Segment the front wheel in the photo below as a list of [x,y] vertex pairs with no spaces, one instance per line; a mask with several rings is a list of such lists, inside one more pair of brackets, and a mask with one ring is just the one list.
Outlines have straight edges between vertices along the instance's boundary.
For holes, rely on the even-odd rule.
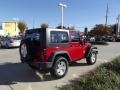
[[94,51],[92,51],[90,55],[88,55],[90,56],[86,58],[86,61],[88,65],[92,65],[96,63],[97,57],[97,53]]
[[66,58],[62,57],[57,57],[52,69],[51,68],[51,72],[50,72],[52,76],[59,79],[60,78],[64,77],[66,74],[68,70],[68,62]]

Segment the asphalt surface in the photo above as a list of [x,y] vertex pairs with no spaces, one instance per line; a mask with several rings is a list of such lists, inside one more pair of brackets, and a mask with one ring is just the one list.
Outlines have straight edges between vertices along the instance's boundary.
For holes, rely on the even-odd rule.
[[92,70],[96,67],[102,63],[105,63],[110,61],[116,57],[120,55],[120,43],[115,43],[116,42],[112,43],[108,43],[111,45],[105,46],[98,46],[98,50],[99,52],[97,61],[95,65],[89,66],[87,65],[85,60],[84,59],[78,62],[71,65],[70,64],[69,70],[67,74],[64,78],[60,79],[57,80],[51,77],[49,73],[47,73],[47,74],[36,71],[32,69],[26,64],[22,64],[20,63],[19,50],[15,48],[13,49],[0,49],[0,90],[55,90],[64,85],[69,84],[72,80],[77,79],[82,75],[87,73],[88,72]]

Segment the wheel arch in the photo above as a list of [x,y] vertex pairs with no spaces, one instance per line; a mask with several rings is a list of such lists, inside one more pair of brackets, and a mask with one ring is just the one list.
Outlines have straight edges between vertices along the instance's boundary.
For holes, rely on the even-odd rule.
[[71,58],[68,52],[66,51],[57,51],[53,53],[52,54],[49,60],[51,62],[55,62],[56,57],[60,57],[58,56],[65,57],[69,63],[71,60]]
[[96,46],[92,46],[87,49],[88,50],[86,54],[86,58],[88,58],[93,50],[97,53],[98,53],[97,48]]

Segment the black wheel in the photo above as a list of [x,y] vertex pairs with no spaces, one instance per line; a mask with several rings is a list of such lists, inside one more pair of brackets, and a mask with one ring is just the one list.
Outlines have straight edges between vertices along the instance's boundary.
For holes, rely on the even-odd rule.
[[21,42],[19,49],[21,60],[23,63],[27,61],[29,56],[28,51],[29,53],[27,46],[28,45],[24,42]]
[[57,56],[56,61],[53,66],[53,67],[50,72],[52,77],[54,77],[58,79],[64,77],[66,74],[68,70],[68,62],[66,58],[62,57],[58,57]]
[[29,45],[23,41],[22,41],[19,48],[20,58],[21,56],[21,61],[22,63],[26,63],[33,69],[37,69],[37,67],[33,64],[31,63],[33,63],[32,58],[32,56],[31,56],[33,52],[31,51],[29,46],[31,45]]
[[86,58],[86,61],[88,65],[92,65],[96,63],[97,57],[97,53],[95,51],[91,51],[91,52],[88,58]]

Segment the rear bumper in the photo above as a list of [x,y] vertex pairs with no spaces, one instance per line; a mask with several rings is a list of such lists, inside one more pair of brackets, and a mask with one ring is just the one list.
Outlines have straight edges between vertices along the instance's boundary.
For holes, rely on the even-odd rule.
[[34,66],[39,69],[48,69],[52,68],[53,64],[53,62],[29,62],[29,64]]

